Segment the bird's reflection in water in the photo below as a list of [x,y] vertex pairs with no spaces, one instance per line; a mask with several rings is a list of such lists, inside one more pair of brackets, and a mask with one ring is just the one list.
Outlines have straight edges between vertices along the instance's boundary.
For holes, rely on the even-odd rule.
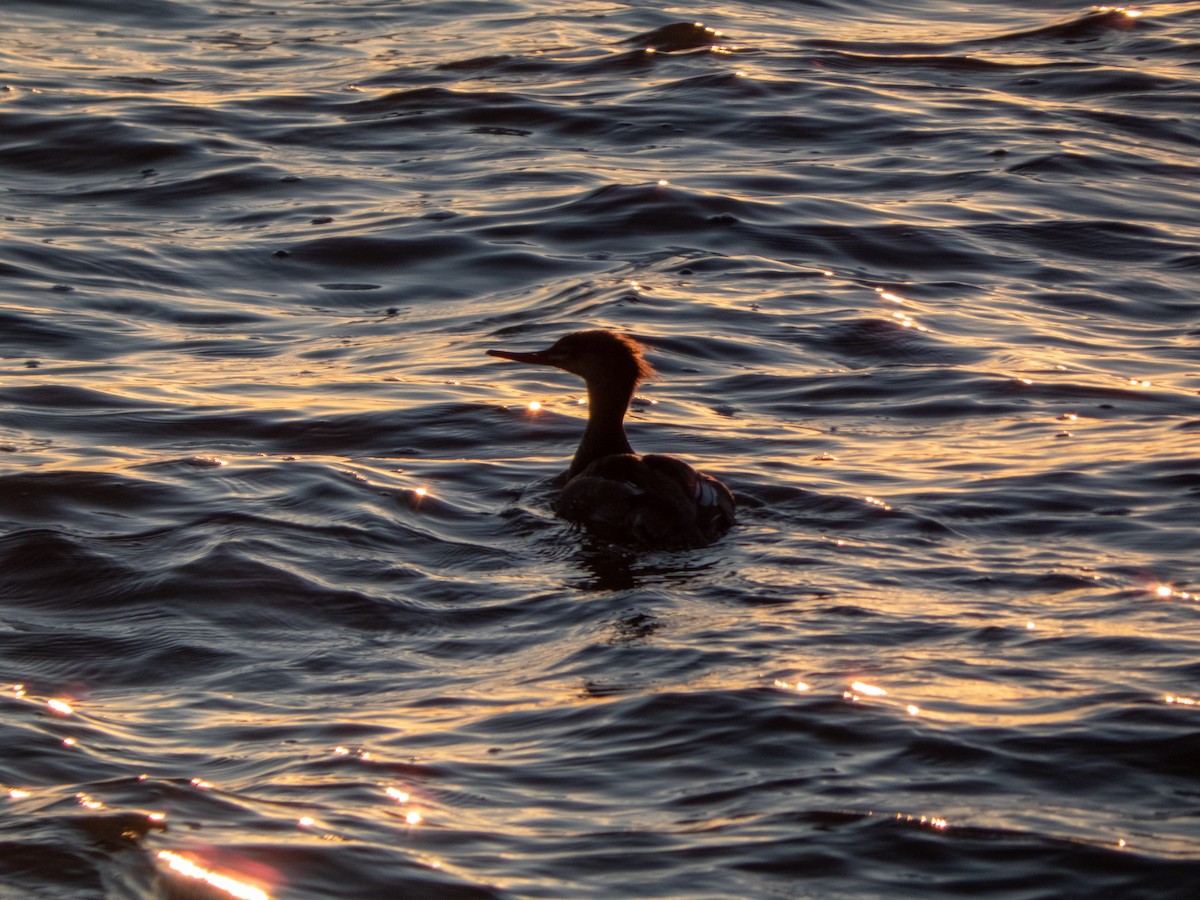
[[691,554],[651,554],[632,552],[605,542],[589,540],[585,538],[575,559],[581,570],[581,577],[567,581],[567,587],[588,592],[612,592],[668,583],[684,582],[701,575],[711,575],[718,567],[719,559],[698,560]]

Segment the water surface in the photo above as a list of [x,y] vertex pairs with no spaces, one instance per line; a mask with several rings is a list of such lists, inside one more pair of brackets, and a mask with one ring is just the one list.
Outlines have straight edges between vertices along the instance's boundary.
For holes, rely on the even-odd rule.
[[[1190,897],[1200,873],[1200,459],[1200,56],[1200,4],[1170,1],[1126,9],[1039,2],[757,2],[688,9],[608,2],[354,2],[9,0],[0,51],[0,772],[0,879],[13,897],[247,897]],[[641,553],[593,542],[553,519],[550,492],[583,427],[582,387],[568,375],[489,360],[486,348],[532,349],[589,326],[622,329],[645,341],[662,379],[642,387],[629,423],[636,449],[677,454],[725,480],[740,499],[739,526],[703,551]]]

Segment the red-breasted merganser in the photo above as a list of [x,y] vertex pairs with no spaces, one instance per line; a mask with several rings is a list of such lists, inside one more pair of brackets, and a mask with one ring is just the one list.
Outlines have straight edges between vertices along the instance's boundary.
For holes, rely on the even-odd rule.
[[586,429],[553,507],[557,515],[613,542],[660,548],[692,548],[704,546],[723,534],[735,521],[735,502],[726,485],[671,456],[634,454],[626,436],[623,420],[637,385],[656,373],[643,356],[643,346],[632,338],[600,329],[567,334],[546,350],[527,352],[488,350],[489,355],[519,362],[557,367],[583,378],[587,385],[589,413]]

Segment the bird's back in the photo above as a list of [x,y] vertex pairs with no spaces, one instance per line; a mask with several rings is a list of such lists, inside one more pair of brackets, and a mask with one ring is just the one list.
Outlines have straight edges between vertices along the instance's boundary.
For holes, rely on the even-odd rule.
[[555,510],[558,515],[601,537],[615,542],[667,549],[703,547],[724,533],[734,522],[734,498],[722,483],[674,457],[655,455],[640,456],[630,453],[608,455],[594,461],[564,486],[555,503]]

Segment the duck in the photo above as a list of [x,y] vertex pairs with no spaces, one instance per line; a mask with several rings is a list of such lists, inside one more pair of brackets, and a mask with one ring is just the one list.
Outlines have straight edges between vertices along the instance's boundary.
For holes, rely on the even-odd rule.
[[487,350],[489,356],[522,363],[555,367],[582,378],[587,387],[588,417],[583,436],[567,471],[557,480],[560,488],[553,505],[556,515],[593,535],[613,543],[657,549],[691,549],[704,547],[725,534],[735,521],[735,498],[723,483],[673,456],[634,453],[626,434],[624,418],[638,385],[657,374],[645,355],[645,347],[632,336],[600,329],[567,333],[546,349],[537,351]]

